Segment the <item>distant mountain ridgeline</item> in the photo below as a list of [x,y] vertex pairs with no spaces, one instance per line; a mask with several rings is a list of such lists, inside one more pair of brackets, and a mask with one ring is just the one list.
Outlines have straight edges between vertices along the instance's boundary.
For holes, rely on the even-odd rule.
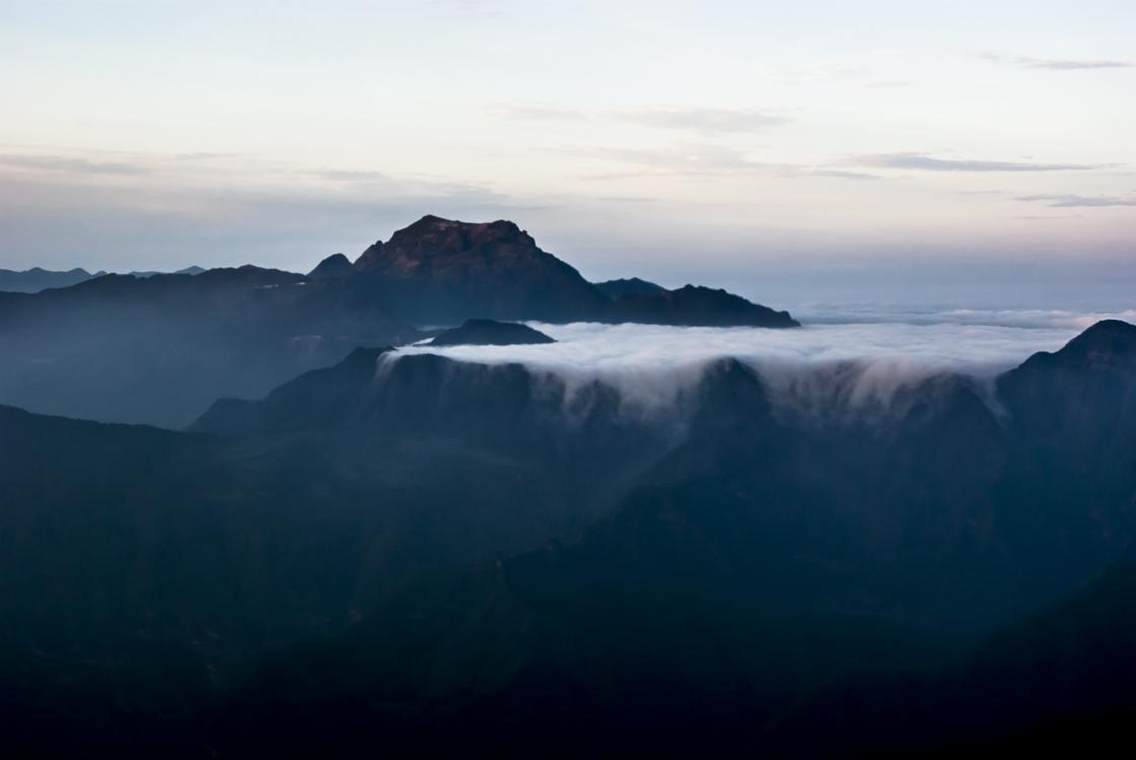
[[468,319],[627,322],[703,325],[797,326],[792,317],[719,290],[689,286],[672,292],[637,280],[628,285],[590,284],[572,267],[536,246],[532,238],[509,221],[474,224],[428,216],[367,249],[353,265],[342,253],[329,257],[306,275],[248,266],[181,273],[85,276],[76,284],[35,293],[0,293],[0,349],[8,359],[0,366],[0,401],[40,412],[107,421],[185,426],[220,396],[258,397],[298,373],[337,362],[358,346],[396,345],[428,337],[417,328],[459,325]]
[[[35,267],[28,270],[20,271],[0,269],[0,292],[36,293],[47,289],[68,287],[88,280],[106,275],[105,270],[92,273],[80,267],[65,271],[52,271]],[[175,274],[199,274],[205,271],[202,267],[191,266],[171,273]],[[143,278],[166,273],[154,271],[133,271],[130,275]]]
[[[220,401],[185,434],[0,411],[0,488],[5,552],[0,553],[0,677],[7,711],[30,747],[55,725],[54,740],[207,745],[228,754],[260,751],[345,753],[383,741],[388,748],[456,748],[472,740],[515,751],[546,741],[566,750],[597,746],[690,750],[709,745],[848,751],[856,747],[913,750],[957,741],[986,741],[1068,712],[1058,686],[1021,693],[999,673],[1045,685],[1051,672],[1080,688],[1101,687],[1092,716],[1135,708],[1136,700],[1106,665],[1128,631],[1130,575],[1107,576],[1109,566],[1129,561],[1136,532],[1136,326],[1102,321],[1053,354],[1039,354],[997,379],[997,412],[971,383],[939,377],[911,389],[900,413],[881,424],[808,425],[780,416],[759,373],[734,360],[712,364],[685,400],[680,420],[627,415],[617,392],[599,381],[571,390],[560,380],[513,363],[495,366],[361,348],[333,366],[303,374],[258,401]],[[1009,710],[1014,720],[991,725],[971,703]],[[1100,576],[1104,585],[1079,597]]]
[[77,268],[65,271],[51,271],[36,267],[25,271],[16,271],[4,269],[0,269],[0,291],[11,292],[32,293],[51,288],[67,287],[106,273],[101,272],[93,274],[81,268]]

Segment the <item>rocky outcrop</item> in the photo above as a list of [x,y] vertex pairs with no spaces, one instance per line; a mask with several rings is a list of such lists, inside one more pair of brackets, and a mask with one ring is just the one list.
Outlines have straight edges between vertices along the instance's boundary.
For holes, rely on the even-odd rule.
[[514,345],[555,343],[554,339],[545,334],[526,325],[485,319],[469,319],[459,327],[444,331],[435,337],[429,344],[433,346],[483,345]]
[[613,301],[629,295],[653,295],[666,292],[666,289],[661,286],[637,277],[617,279],[594,283],[596,288]]
[[691,285],[687,285],[676,290],[623,296],[611,305],[607,321],[690,326],[745,326],[783,328],[801,326],[787,311],[776,311],[723,290]]
[[317,280],[326,279],[341,279],[351,277],[354,273],[353,265],[343,253],[336,253],[322,260],[307,276],[311,279]]

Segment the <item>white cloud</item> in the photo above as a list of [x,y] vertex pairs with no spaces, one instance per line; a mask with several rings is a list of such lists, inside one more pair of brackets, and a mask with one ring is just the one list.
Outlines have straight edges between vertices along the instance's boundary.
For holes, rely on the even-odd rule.
[[1016,200],[1028,202],[1042,202],[1053,208],[1096,208],[1119,207],[1136,207],[1136,197],[1100,196],[1086,196],[1075,194],[1033,194],[1035,195],[1019,196]]
[[709,136],[760,131],[788,123],[789,119],[783,116],[755,109],[675,107],[660,107],[627,111],[620,114],[622,119],[650,127],[690,131]]
[[708,366],[722,358],[734,358],[756,369],[782,405],[812,411],[831,403],[843,411],[886,407],[900,390],[949,371],[975,378],[979,385],[1041,350],[1056,350],[1090,324],[1107,316],[1136,320],[1136,311],[1109,315],[1054,311],[995,311],[959,310],[918,317],[922,322],[868,322],[806,326],[800,329],[709,328],[581,323],[562,325],[531,323],[559,342],[547,345],[521,346],[404,347],[387,362],[409,354],[434,353],[458,360],[490,364],[518,363],[566,384],[569,396],[596,381],[616,387],[629,411],[650,414],[674,409],[696,386]]
[[1133,68],[1135,64],[1127,60],[1104,59],[1054,59],[988,54],[982,57],[994,62],[1006,63],[1029,69],[1034,69],[1060,71],[1073,71]]
[[879,168],[939,172],[1008,172],[1012,173],[1025,172],[1077,171],[1083,171],[1104,168],[1103,165],[1057,163],[1041,163],[995,160],[945,159],[914,153],[905,152],[864,156],[849,162],[854,165]]

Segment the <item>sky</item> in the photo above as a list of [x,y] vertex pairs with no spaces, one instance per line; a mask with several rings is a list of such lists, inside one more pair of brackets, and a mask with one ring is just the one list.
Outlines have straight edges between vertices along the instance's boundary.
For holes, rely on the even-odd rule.
[[0,0],[0,95],[7,106],[0,122],[0,268],[155,269],[252,263],[303,271],[337,250],[352,256],[428,212],[473,221],[512,218],[548,249],[595,279],[638,274],[671,286],[697,281],[797,304],[818,293],[927,294],[939,286],[997,301],[1012,290],[1121,308],[1136,284],[1136,11],[1130,0],[1094,2],[723,2],[520,2],[485,0],[223,2]]

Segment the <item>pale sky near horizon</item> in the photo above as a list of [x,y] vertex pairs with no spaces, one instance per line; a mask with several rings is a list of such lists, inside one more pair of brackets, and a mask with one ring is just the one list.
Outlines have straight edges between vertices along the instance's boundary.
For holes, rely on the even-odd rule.
[[151,269],[253,263],[304,271],[335,250],[355,257],[365,246],[426,213],[472,220],[514,219],[548,249],[595,278],[635,273],[664,280],[761,278],[768,271],[819,272],[989,272],[1012,278],[1018,270],[1136,274],[1136,4],[1128,2],[670,2],[348,2],[0,1],[0,91],[7,106],[0,124],[0,267]]

